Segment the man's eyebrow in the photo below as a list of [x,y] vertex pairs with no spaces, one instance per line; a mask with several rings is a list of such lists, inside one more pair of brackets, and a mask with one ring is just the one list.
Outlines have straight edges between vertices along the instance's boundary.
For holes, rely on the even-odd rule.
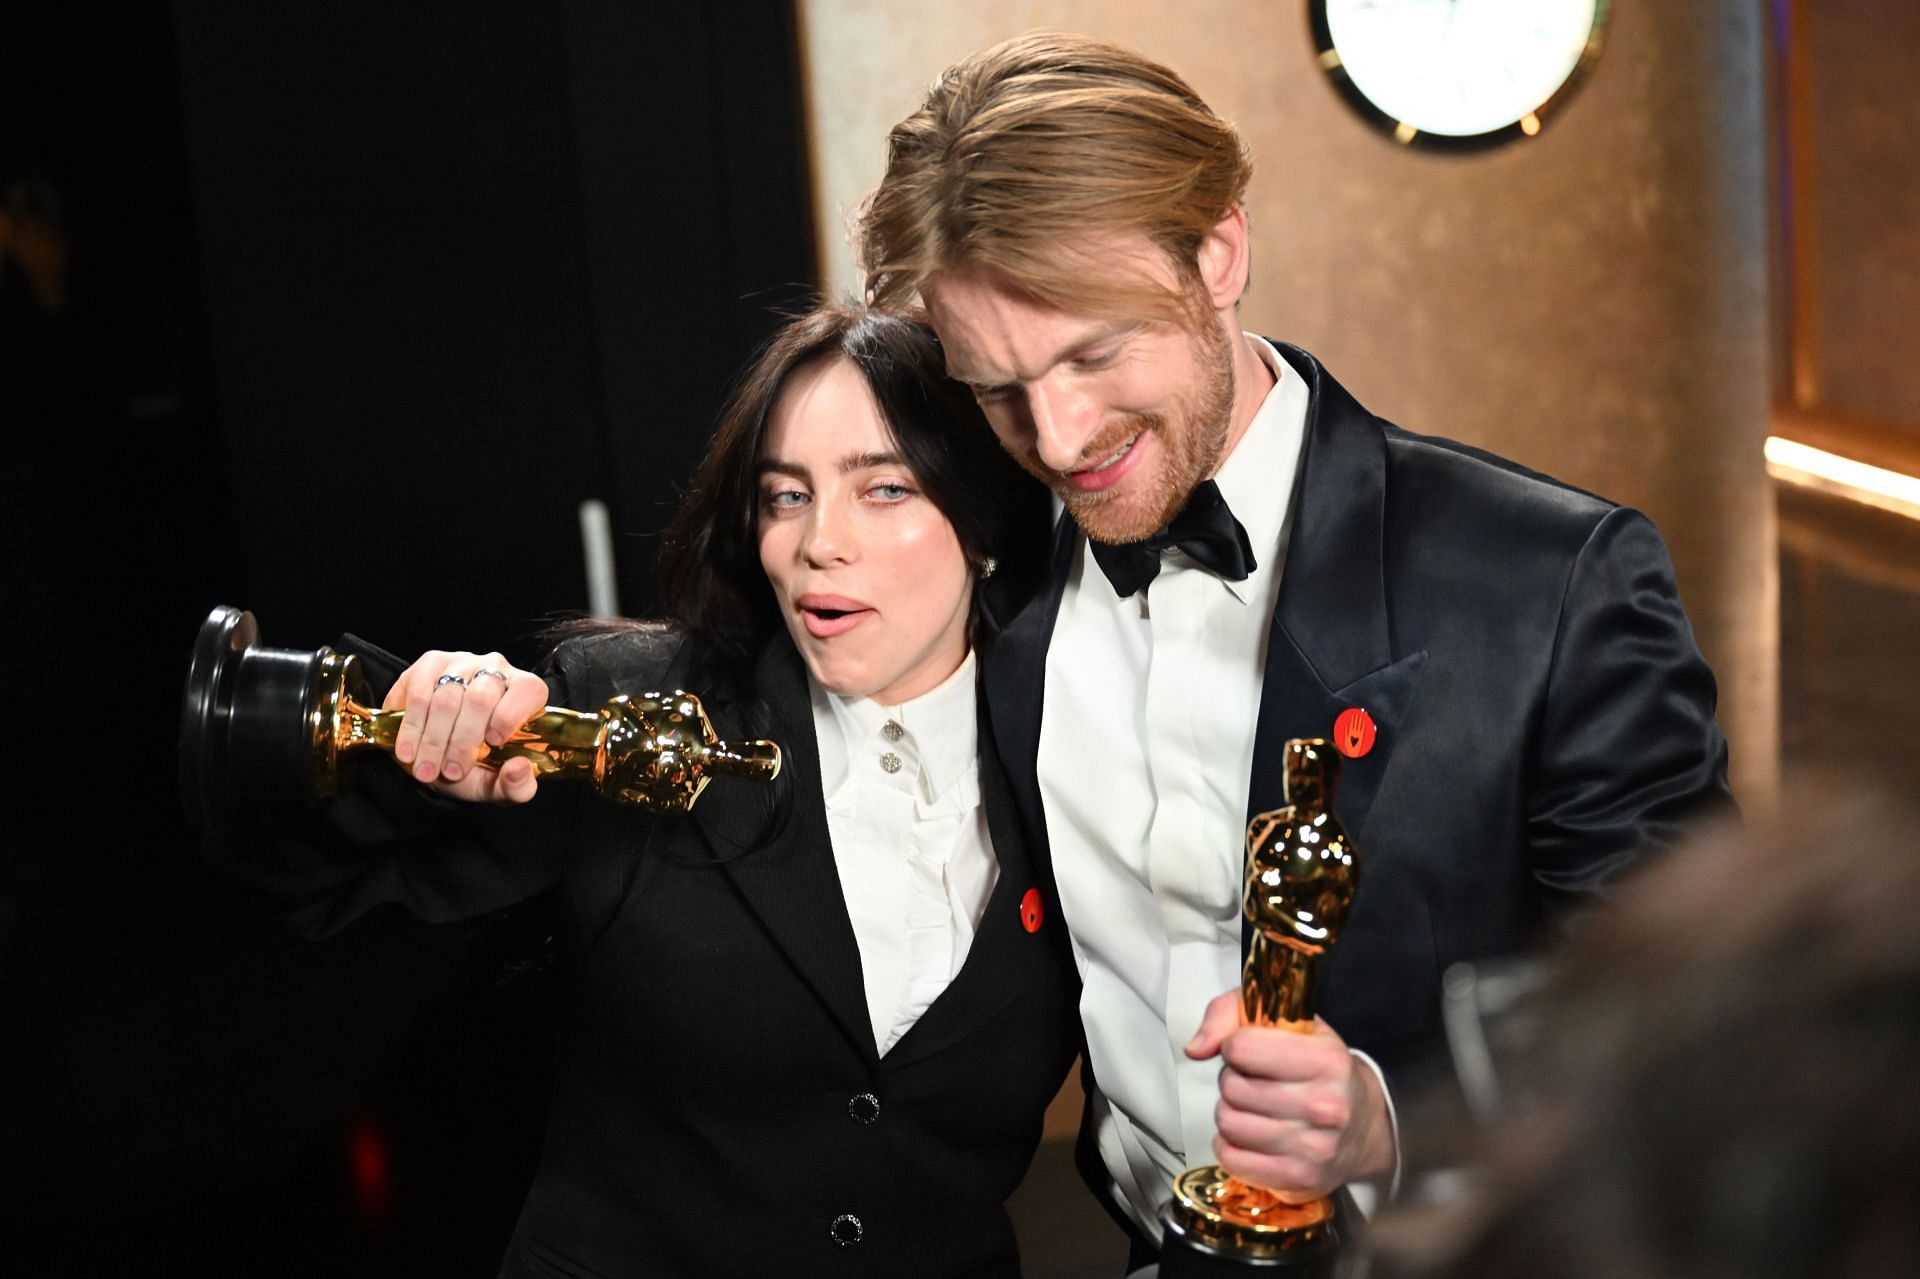
[[[1075,339],[1058,350],[1042,366],[1050,369],[1090,348],[1111,341],[1131,336],[1145,326],[1136,321],[1117,321]],[[950,361],[947,372],[950,379],[977,389],[995,389],[1012,384],[1020,379],[994,380],[979,376],[963,366],[957,366]]]
[[996,389],[1009,383],[993,381],[973,374],[970,370],[956,367],[950,364],[947,370],[947,375],[951,380],[976,390]]

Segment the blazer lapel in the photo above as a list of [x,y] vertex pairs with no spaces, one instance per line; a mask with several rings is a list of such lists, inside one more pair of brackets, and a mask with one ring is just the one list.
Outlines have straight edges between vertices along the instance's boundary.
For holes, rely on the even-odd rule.
[[1383,427],[1304,351],[1279,343],[1274,344],[1309,386],[1305,452],[1293,501],[1292,532],[1271,635],[1256,733],[1248,817],[1281,805],[1284,791],[1283,748],[1292,737],[1332,737],[1335,717],[1352,706],[1366,711],[1377,727],[1375,743],[1364,757],[1344,760],[1334,805],[1341,821],[1359,848],[1372,803],[1391,761],[1428,660],[1424,650],[1395,657],[1386,593],[1383,546],[1386,473]]
[[867,1059],[878,1057],[865,999],[860,958],[830,842],[807,684],[800,657],[783,635],[762,650],[753,685],[771,713],[771,730],[755,726],[737,703],[712,716],[722,737],[773,732],[783,752],[782,776],[772,785],[717,777],[690,815],[724,870],[755,915]]

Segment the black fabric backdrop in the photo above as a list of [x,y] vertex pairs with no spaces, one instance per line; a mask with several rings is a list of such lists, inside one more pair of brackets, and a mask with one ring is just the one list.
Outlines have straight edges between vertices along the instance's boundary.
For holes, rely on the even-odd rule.
[[10,850],[0,855],[0,1064],[9,1099],[0,1255],[39,1274],[490,1274],[531,1166],[561,983],[543,957],[540,909],[449,928],[378,914],[333,943],[299,944],[239,889],[201,867],[174,792],[179,687],[196,626],[216,602],[252,608],[270,645],[310,649],[351,628],[397,649],[496,644],[523,661],[543,620],[587,604],[576,504],[596,496],[612,507],[623,606],[644,613],[653,602],[655,535],[700,452],[729,379],[778,316],[810,295],[814,267],[793,15],[787,3],[227,3],[181,0],[170,6],[12,15],[0,51],[0,188],[54,195],[52,221],[67,250],[68,305],[54,313],[34,301],[16,262],[0,265],[0,415],[9,444],[9,669],[15,677]]

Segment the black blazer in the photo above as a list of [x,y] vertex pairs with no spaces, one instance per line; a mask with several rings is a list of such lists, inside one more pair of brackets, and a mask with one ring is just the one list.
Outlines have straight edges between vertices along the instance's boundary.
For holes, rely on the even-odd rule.
[[[1725,741],[1714,722],[1715,684],[1681,609],[1664,543],[1645,517],[1474,449],[1405,432],[1367,412],[1304,350],[1274,344],[1310,387],[1305,448],[1293,501],[1292,534],[1267,648],[1247,816],[1283,803],[1282,744],[1291,737],[1330,737],[1343,709],[1364,707],[1379,727],[1371,753],[1344,763],[1335,806],[1357,849],[1362,878],[1343,938],[1322,964],[1317,1007],[1329,1024],[1394,1077],[1438,1036],[1440,976],[1450,964],[1517,950],[1559,906],[1596,893],[1650,844],[1668,844],[1700,812],[1729,805]],[[1041,581],[991,583],[984,612],[983,669],[991,720],[1030,842],[1047,848],[1036,774],[1046,651],[1080,534],[1062,517],[1050,573]]]
[[[1019,1272],[1005,1205],[1038,1144],[1042,1116],[1078,1046],[1075,979],[1049,880],[1026,850],[984,722],[981,777],[999,877],[961,974],[884,1057],[877,1056],[864,999],[861,963],[829,842],[803,666],[784,636],[762,653],[751,698],[714,690],[706,705],[722,737],[772,736],[786,751],[782,779],[771,785],[716,778],[689,818],[657,820],[558,783],[523,809],[457,805],[427,795],[381,762],[326,817],[354,843],[347,857],[334,837],[282,841],[275,866],[252,876],[296,904],[296,923],[316,935],[332,931],[379,901],[400,901],[428,920],[466,918],[519,901],[556,883],[578,984],[540,1165],[501,1271],[502,1276],[1001,1275]],[[678,641],[659,631],[601,637],[562,645],[550,677],[554,703],[595,709],[610,696],[684,685],[687,657]],[[1029,933],[1020,902],[1036,886],[1044,896],[1042,925]]]

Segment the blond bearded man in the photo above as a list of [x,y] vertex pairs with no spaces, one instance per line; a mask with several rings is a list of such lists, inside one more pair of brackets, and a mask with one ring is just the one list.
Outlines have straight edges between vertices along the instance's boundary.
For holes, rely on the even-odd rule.
[[[1179,1168],[1208,1160],[1304,1199],[1348,1184],[1377,1197],[1399,1167],[1393,1085],[1437,1032],[1439,975],[1449,964],[1511,950],[1698,814],[1728,802],[1713,679],[1692,639],[1661,538],[1641,515],[1455,443],[1405,432],[1369,414],[1307,352],[1242,332],[1236,318],[1254,252],[1244,198],[1252,163],[1237,135],[1172,70],[1085,37],[1036,34],[980,52],[947,71],[891,136],[887,174],[863,209],[857,240],[871,295],[880,306],[924,306],[944,345],[950,374],[971,387],[1002,444],[1064,507],[1045,574],[993,582],[981,639],[992,725],[1031,832],[1050,855],[1080,970],[1090,1096],[1081,1137],[1082,1171],[1133,1238],[1133,1268],[1146,1273],[1160,1239],[1157,1215]],[[1279,749],[1288,737],[1330,736],[1338,715],[1363,709],[1375,730],[1370,749],[1347,762],[1337,809],[1362,854],[1366,876],[1340,945],[1327,957],[1313,1034],[1239,1027],[1241,830],[1250,814],[1280,803]]]

